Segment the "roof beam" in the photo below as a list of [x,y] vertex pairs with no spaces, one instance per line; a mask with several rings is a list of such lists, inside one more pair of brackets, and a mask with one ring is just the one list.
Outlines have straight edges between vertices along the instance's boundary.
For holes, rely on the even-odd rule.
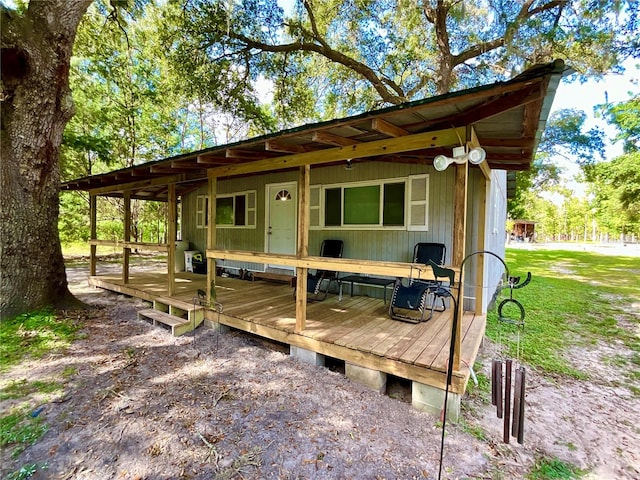
[[533,137],[514,138],[510,139],[500,138],[484,138],[484,137],[480,140],[482,147],[509,148],[532,148],[535,140]]
[[387,121],[381,118],[374,118],[372,121],[372,129],[391,137],[398,137],[405,136],[410,134],[410,132]]
[[261,159],[265,158],[265,152],[255,151],[251,150],[233,149],[226,149],[225,153],[226,159],[233,159],[252,160]]
[[[192,168],[187,168],[177,167],[177,168],[170,166],[151,166],[149,171],[153,174],[158,174],[169,175],[179,173],[193,173],[197,171]],[[206,167],[203,166],[198,169],[202,171],[206,170]]]
[[137,190],[151,186],[162,185],[184,181],[184,175],[175,175],[171,176],[167,176],[159,177],[154,179],[144,180],[122,184],[107,186],[89,190],[90,195],[100,195],[115,192],[121,192],[131,190]]
[[265,149],[268,151],[287,153],[303,153],[307,151],[302,145],[287,145],[280,141],[274,140],[269,140],[265,142]]
[[207,167],[203,164],[193,163],[193,159],[188,162],[184,161],[172,161],[171,163],[171,167],[174,168],[186,169],[195,170],[205,170]]
[[332,134],[325,131],[317,131],[312,136],[312,141],[325,144],[336,146],[348,146],[357,144],[362,142],[347,137],[343,137],[338,135]]
[[472,109],[463,111],[459,114],[440,119],[432,124],[431,128],[441,128],[447,125],[470,125],[474,123],[508,111],[526,104],[543,99],[543,90],[539,82],[530,84],[527,88],[495,97],[489,101]]
[[208,169],[208,177],[221,177],[270,171],[274,171],[308,165],[317,165],[341,161],[353,158],[365,158],[404,152],[455,145],[459,145],[459,139],[465,137],[465,127],[459,127],[410,135],[398,138],[386,139],[310,152],[289,155],[239,164]]
[[210,165],[225,165],[230,163],[230,159],[225,157],[209,155],[197,155],[197,163],[207,166]]

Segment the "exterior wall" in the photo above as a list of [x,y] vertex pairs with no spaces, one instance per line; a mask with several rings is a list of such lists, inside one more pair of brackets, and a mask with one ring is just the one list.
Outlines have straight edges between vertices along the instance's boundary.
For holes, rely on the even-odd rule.
[[411,261],[415,244],[419,242],[440,242],[447,245],[447,263],[451,260],[454,177],[452,169],[442,172],[436,172],[433,168],[422,165],[395,164],[378,162],[356,163],[351,170],[346,170],[340,166],[311,170],[310,186],[321,184],[334,184],[401,177],[429,173],[428,231],[387,230],[335,229],[324,228],[318,230],[312,229],[309,233],[309,253],[318,253],[323,239],[340,239],[345,242],[344,257],[362,259],[400,261]]
[[[370,230],[342,228],[312,228],[309,233],[309,253],[317,255],[320,251],[320,245],[324,239],[342,239],[345,245],[343,256],[347,258],[398,261],[411,261],[414,245],[419,242],[441,242],[447,246],[446,263],[452,262],[454,179],[454,169],[450,168],[442,172],[436,172],[431,166],[378,162],[354,163],[352,170],[346,170],[341,166],[315,168],[311,170],[310,185],[327,185],[404,177],[423,174],[429,174],[428,217],[428,231],[409,231],[405,229]],[[297,171],[291,171],[219,180],[217,186],[218,194],[256,190],[256,228],[217,228],[217,249],[265,251],[265,192],[267,184],[293,182],[297,181]],[[504,257],[504,224],[506,212],[506,172],[494,172],[487,201],[487,223],[485,227],[485,248]],[[182,199],[182,239],[190,241],[189,249],[205,252],[206,247],[206,228],[196,228],[196,196],[208,194],[205,184]],[[477,236],[481,230],[478,218],[482,193],[479,189],[482,173],[476,168],[470,170],[468,205],[469,217],[467,228],[467,254],[478,250]],[[265,265],[228,262],[217,265],[244,268],[261,271]],[[487,261],[486,281],[500,275],[495,261]],[[472,308],[474,281],[466,280],[466,308]],[[471,261],[465,267],[465,276],[474,279],[477,266]],[[372,288],[367,290],[367,294],[382,296],[381,289]],[[483,311],[493,293],[485,291]]]
[[[484,250],[490,251],[504,260],[505,252],[505,228],[507,204],[506,179],[506,171],[497,171],[493,170],[486,198],[486,220],[484,226]],[[479,237],[482,230],[479,217],[482,195],[480,190],[482,173],[476,169],[472,169],[470,175],[468,203],[469,218],[467,228],[467,237],[466,254],[470,255],[479,250]],[[504,266],[499,260],[490,255],[485,255],[483,284],[484,286],[482,312],[486,312],[494,296],[496,287],[500,281],[504,272]],[[464,266],[466,279],[465,298],[465,308],[471,308],[475,295],[477,263],[481,256],[476,256],[468,259]]]
[[[310,185],[335,184],[400,177],[429,173],[429,231],[386,230],[382,231],[340,228],[311,229],[309,233],[309,253],[319,253],[322,240],[334,238],[342,239],[345,243],[344,257],[351,258],[410,261],[415,243],[423,241],[443,242],[448,246],[446,261],[450,261],[451,257],[454,177],[451,168],[444,172],[437,172],[430,167],[419,165],[410,165],[370,162],[355,165],[352,170],[346,170],[340,166],[311,169]],[[259,175],[218,181],[217,190],[218,194],[249,190],[257,190],[256,228],[217,228],[217,248],[238,250],[265,251],[264,233],[265,223],[265,184],[297,181],[297,172],[282,173]],[[206,250],[206,228],[196,229],[196,197],[207,193],[206,184],[182,198],[182,239],[190,241],[190,249],[202,251]]]
[[[488,209],[489,214],[487,220],[488,224],[485,233],[485,241],[486,249],[493,252],[504,260],[505,258],[505,237],[506,239],[505,227],[507,216],[507,172],[503,170],[494,170],[492,173],[492,179],[491,186]],[[483,311],[487,311],[490,303],[493,299],[495,294],[495,289],[504,273],[504,266],[496,260],[491,259],[486,261],[485,266],[485,272],[483,281],[484,285],[489,286],[484,297]]]

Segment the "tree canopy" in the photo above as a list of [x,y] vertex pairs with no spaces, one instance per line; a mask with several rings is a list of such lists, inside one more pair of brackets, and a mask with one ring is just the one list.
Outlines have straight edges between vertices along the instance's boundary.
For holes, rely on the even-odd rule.
[[[460,2],[451,0],[428,1],[394,0],[299,0],[291,12],[284,12],[275,0],[244,0],[237,2],[214,0],[191,0],[172,10],[177,29],[170,35],[178,68],[198,86],[222,85],[222,92],[244,90],[247,99],[255,95],[251,84],[262,75],[275,83],[275,96],[282,106],[277,115],[295,117],[310,112],[309,101],[314,104],[313,110],[325,116],[353,113],[507,78],[529,66],[562,58],[582,75],[600,75],[617,67],[638,42],[636,35],[637,15],[633,2],[617,1],[594,2],[586,0],[563,1],[549,0]],[[172,1],[174,7],[184,2]]]

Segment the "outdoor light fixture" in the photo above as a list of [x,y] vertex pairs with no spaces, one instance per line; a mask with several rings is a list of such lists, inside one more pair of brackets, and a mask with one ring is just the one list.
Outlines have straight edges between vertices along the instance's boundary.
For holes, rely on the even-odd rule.
[[467,161],[475,165],[482,163],[486,157],[486,153],[484,149],[480,147],[473,147],[470,151],[465,153],[465,147],[454,147],[453,152],[453,157],[448,157],[444,155],[439,155],[435,157],[433,162],[434,168],[438,171],[444,171],[451,163],[463,164]]

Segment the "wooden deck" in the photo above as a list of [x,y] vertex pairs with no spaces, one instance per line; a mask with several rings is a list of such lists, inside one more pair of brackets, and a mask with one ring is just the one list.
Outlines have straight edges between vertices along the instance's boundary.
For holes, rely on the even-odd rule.
[[[390,319],[382,299],[359,296],[344,296],[342,300],[331,294],[323,302],[308,303],[306,329],[296,334],[295,303],[290,285],[266,281],[245,281],[234,278],[217,277],[217,301],[223,305],[224,310],[219,323],[273,340],[309,350],[354,364],[439,388],[445,387],[452,313],[452,307],[441,313],[435,313],[432,319],[426,323],[412,324]],[[132,272],[128,284],[124,284],[120,275],[103,275],[90,277],[89,281],[92,285],[143,299],[152,302],[160,297],[168,302],[166,274],[158,272]],[[463,394],[470,374],[467,365],[473,365],[485,331],[486,317],[464,312],[462,328],[461,369],[453,373],[452,392]],[[172,298],[179,303],[191,302],[198,288],[206,289],[206,276],[182,272],[176,274],[176,292]],[[208,310],[204,316],[212,323],[218,320],[218,313]]]

